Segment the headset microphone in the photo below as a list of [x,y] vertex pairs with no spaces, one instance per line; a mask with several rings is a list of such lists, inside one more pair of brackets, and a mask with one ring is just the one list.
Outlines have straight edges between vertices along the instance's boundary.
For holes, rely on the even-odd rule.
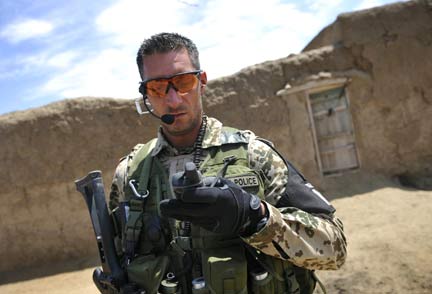
[[156,115],[153,111],[150,110],[146,102],[145,104],[144,102],[145,106],[150,114],[159,119],[164,123],[169,125],[173,123],[175,120],[175,116],[170,114],[165,114],[160,117]]
[[148,112],[155,117],[159,119],[164,123],[169,125],[173,123],[175,120],[175,116],[170,114],[165,114],[160,117],[158,116],[153,112],[148,109]]
[[164,114],[160,119],[166,124],[172,124],[175,120],[175,116],[170,114]]

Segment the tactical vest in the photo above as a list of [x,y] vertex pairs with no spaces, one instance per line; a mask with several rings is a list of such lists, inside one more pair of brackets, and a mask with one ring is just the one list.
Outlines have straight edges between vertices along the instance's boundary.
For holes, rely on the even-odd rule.
[[[239,236],[221,236],[196,226],[184,227],[185,223],[161,217],[158,204],[162,199],[173,198],[165,169],[156,157],[151,156],[151,151],[155,146],[156,138],[146,144],[137,146],[128,163],[125,197],[129,202],[129,217],[122,233],[124,255],[129,281],[135,283],[147,293],[163,293],[162,286],[170,283],[167,275],[176,275],[180,286],[175,293],[233,294],[238,293],[312,293],[315,287],[315,279],[312,272],[295,266],[290,262],[275,258],[261,253],[241,240]],[[262,175],[248,167],[248,136],[240,136],[241,132],[231,128],[223,127],[223,135],[231,137],[227,143],[205,149],[209,152],[199,168],[203,176],[216,176],[223,168],[225,177],[240,185],[243,189],[264,199],[264,184]],[[190,283],[196,280],[204,279],[205,287],[199,289]]]

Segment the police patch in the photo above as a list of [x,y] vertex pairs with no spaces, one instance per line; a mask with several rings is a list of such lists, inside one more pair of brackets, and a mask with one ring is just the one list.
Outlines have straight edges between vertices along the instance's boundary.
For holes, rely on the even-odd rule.
[[243,188],[248,187],[255,187],[259,186],[259,184],[258,177],[255,175],[242,175],[244,176],[228,177],[227,177],[229,180],[233,182],[239,186]]

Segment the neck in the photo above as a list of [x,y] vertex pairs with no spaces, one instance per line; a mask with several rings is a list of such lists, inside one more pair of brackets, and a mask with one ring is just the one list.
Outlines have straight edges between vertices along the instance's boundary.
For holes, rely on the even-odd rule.
[[200,132],[202,121],[194,128],[194,129],[190,130],[187,134],[177,135],[170,134],[169,132],[164,132],[165,137],[173,147],[178,148],[183,148],[190,147],[194,145]]

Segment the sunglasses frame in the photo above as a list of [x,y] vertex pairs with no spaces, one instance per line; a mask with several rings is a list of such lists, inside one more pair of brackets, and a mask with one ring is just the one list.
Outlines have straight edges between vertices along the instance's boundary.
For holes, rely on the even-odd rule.
[[[147,83],[156,80],[170,80],[175,77],[178,76],[188,74],[193,74],[198,75],[202,73],[204,71],[200,70],[193,70],[195,71],[190,71],[178,73],[173,75],[160,77],[149,79],[140,82],[139,91],[143,96],[144,100],[145,99],[147,98],[147,94],[146,87]],[[173,86],[174,86],[171,81],[167,81],[172,84],[170,85]],[[173,88],[176,90],[177,90],[175,87]]]

